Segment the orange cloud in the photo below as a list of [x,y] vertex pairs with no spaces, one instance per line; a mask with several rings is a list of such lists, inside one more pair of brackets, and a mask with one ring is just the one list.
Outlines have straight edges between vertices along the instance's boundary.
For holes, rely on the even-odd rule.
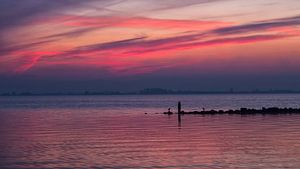
[[41,21],[37,22],[38,24],[43,23],[47,23],[51,22],[60,23],[67,26],[84,27],[116,27],[139,28],[163,29],[179,29],[192,31],[193,30],[205,30],[218,28],[234,24],[232,22],[214,21],[187,20],[163,19],[150,18],[142,17],[127,17],[105,16],[66,16],[61,16],[59,17],[50,19],[46,21]]

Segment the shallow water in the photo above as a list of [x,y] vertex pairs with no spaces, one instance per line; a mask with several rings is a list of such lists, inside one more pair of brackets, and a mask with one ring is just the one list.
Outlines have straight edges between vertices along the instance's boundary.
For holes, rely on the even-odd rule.
[[61,96],[27,97],[0,97],[0,168],[106,168],[246,168],[265,168],[300,168],[300,115],[269,115],[265,116],[259,115],[254,116],[222,115],[211,116],[189,115],[182,116],[182,124],[178,124],[176,115],[170,116],[155,113],[164,111],[169,107],[174,109],[178,100],[182,101],[184,110],[198,110],[203,107],[208,108],[225,109],[245,107],[254,108],[278,106],[279,107],[300,107],[300,95],[173,95],[171,96]]

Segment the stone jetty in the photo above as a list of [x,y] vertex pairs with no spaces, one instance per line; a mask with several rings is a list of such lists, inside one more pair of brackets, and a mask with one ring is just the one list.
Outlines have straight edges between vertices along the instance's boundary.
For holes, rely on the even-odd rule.
[[240,115],[253,115],[260,114],[264,115],[271,114],[269,115],[288,114],[300,114],[300,108],[280,108],[276,107],[266,108],[263,107],[262,109],[253,109],[243,108],[235,110],[207,110],[199,111],[184,111],[182,110],[179,112],[174,113],[170,111],[166,112],[163,113],[168,115],[177,114],[183,115],[187,114],[204,115],[213,115],[224,114],[235,115],[233,114]]

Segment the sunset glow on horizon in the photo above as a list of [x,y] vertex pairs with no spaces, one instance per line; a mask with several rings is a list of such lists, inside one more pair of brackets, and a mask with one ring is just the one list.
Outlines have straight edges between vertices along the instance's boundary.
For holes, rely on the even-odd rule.
[[261,75],[300,74],[300,2],[296,0],[255,0],[251,1],[231,0],[167,0],[163,1],[151,0],[29,0],[20,1],[3,0],[1,4],[0,33],[0,76],[5,77],[17,76],[17,78],[28,76],[49,78],[57,75],[61,78],[85,79],[88,77],[92,79],[131,77],[148,75],[161,77],[175,75],[197,77],[202,74],[209,75],[218,75],[222,74],[241,75],[257,74]]

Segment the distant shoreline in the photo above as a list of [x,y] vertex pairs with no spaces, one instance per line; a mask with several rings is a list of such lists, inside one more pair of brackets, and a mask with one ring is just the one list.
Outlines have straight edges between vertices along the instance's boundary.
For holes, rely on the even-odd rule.
[[75,93],[70,92],[64,93],[36,93],[26,92],[14,93],[16,92],[8,93],[1,93],[0,96],[110,96],[117,95],[115,96],[130,95],[180,95],[216,95],[220,94],[229,95],[237,94],[241,95],[252,94],[300,94],[300,91],[258,91],[252,92],[248,91],[232,92],[221,91],[211,92],[203,92],[199,91],[199,92],[180,91],[178,91],[173,92],[146,92],[148,93],[140,92],[87,92],[79,93],[73,92]]

